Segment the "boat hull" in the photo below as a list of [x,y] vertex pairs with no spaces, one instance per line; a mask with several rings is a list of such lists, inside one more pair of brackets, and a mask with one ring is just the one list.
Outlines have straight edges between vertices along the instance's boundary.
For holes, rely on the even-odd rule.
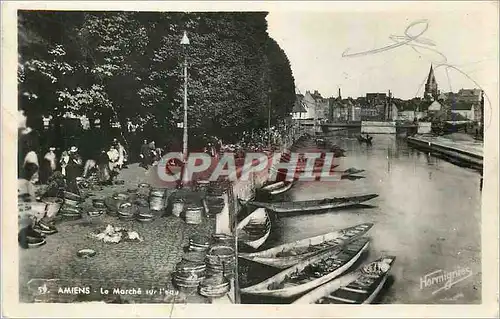
[[[321,303],[344,304],[369,304],[376,298],[384,285],[392,268],[395,258],[394,256],[387,256],[370,263],[364,265],[360,269],[333,280],[311,291],[292,303],[297,304],[310,304]],[[384,263],[386,268],[377,274],[364,272],[364,267],[379,263]],[[326,301],[322,303],[322,299]]]
[[277,213],[285,213],[308,212],[320,211],[332,209],[336,209],[349,207],[357,205],[374,198],[379,196],[376,194],[370,194],[368,195],[354,196],[347,199],[343,201],[336,201],[333,199],[328,203],[329,198],[324,204],[321,200],[311,201],[296,202],[278,203],[279,204],[253,201],[247,202],[250,204],[258,207],[262,207],[273,211]]
[[256,285],[241,289],[241,293],[255,295],[283,298],[290,298],[311,290],[339,276],[351,267],[360,257],[369,245],[369,241],[367,239],[366,242],[352,258],[338,268],[324,276],[299,285],[272,290],[267,289],[269,285],[286,276],[294,272],[295,268],[300,269],[314,262],[319,261],[328,256],[339,255],[343,249],[339,249],[332,254],[323,254],[314,256],[295,267],[290,268]]

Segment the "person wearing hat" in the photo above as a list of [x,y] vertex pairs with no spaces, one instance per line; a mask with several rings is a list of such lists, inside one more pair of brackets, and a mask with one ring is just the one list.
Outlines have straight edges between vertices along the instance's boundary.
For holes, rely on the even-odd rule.
[[82,172],[82,158],[78,153],[78,149],[76,146],[72,146],[69,151],[69,160],[65,169],[66,171],[67,191],[77,194],[80,194],[76,179],[81,176]]
[[48,151],[45,155],[41,164],[40,171],[40,181],[42,184],[46,184],[49,179],[52,175],[56,169],[57,164],[57,157],[55,153],[56,148],[52,146],[51,146]]

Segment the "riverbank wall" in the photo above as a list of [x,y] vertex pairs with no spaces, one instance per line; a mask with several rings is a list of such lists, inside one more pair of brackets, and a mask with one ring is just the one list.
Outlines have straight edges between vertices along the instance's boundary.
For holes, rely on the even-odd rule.
[[407,138],[408,144],[413,147],[426,151],[436,153],[454,161],[457,161],[477,169],[482,169],[483,165],[483,157],[482,150],[480,150],[476,147],[472,147],[465,144],[461,145],[458,143],[446,143],[441,140],[427,136],[414,136]]
[[[244,180],[238,180],[230,184],[223,196],[225,204],[221,213],[216,216],[216,233],[231,235],[235,237],[235,252],[237,255],[238,249],[238,241],[235,233],[238,219],[238,214],[243,210],[243,206],[242,202],[253,199],[256,194],[256,190],[265,184],[269,177],[269,170],[249,173],[249,178]],[[306,129],[298,124],[291,127],[288,134],[282,139],[280,144],[275,150],[275,152],[286,152],[290,150],[298,139],[306,134],[312,134]],[[235,277],[231,283],[231,289],[228,295],[226,302],[236,304],[240,303],[240,299],[237,273],[238,265],[238,258],[236,258],[235,269]],[[270,152],[269,156],[274,155]]]

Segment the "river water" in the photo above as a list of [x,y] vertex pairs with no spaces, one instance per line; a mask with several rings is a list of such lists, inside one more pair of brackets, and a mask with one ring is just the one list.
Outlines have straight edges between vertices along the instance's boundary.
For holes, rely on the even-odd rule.
[[[481,208],[480,175],[476,171],[458,166],[409,147],[404,139],[393,135],[374,135],[372,147],[359,143],[355,137],[356,132],[340,131],[326,139],[346,150],[346,157],[337,159],[338,169],[356,168],[365,169],[362,179],[333,182],[298,182],[282,200],[302,200],[373,193],[379,194],[379,197],[368,201],[373,207],[333,211],[320,214],[285,217],[277,216],[273,221],[273,233],[262,249],[284,243],[321,234],[365,222],[372,222],[375,226],[366,234],[372,239],[369,251],[359,263],[376,259],[385,253],[397,257],[389,279],[376,302],[386,304],[481,303],[481,247],[480,224]],[[273,269],[239,259],[240,282],[242,287],[261,281],[276,273]],[[426,286],[422,280],[425,275],[435,272],[434,276],[466,268],[466,274],[452,279],[452,283],[458,281],[448,289],[443,288],[444,282]],[[278,300],[267,298],[258,298],[242,295],[242,303],[288,303],[293,300]],[[312,141],[305,141],[297,151],[307,151],[313,145]]]

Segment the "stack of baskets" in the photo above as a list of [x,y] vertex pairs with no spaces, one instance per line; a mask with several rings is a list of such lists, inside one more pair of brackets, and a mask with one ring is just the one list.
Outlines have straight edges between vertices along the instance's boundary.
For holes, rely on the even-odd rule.
[[117,216],[118,214],[119,206],[125,202],[123,201],[118,200],[113,197],[108,197],[106,198],[105,198],[104,202],[107,209],[107,214],[111,216]]
[[166,189],[157,188],[155,189],[151,189],[149,195],[149,200],[150,210],[152,211],[159,212],[163,212],[165,208],[165,205]]
[[233,278],[235,269],[235,251],[233,247],[228,245],[213,245],[208,251],[206,257],[207,268],[207,272],[212,275],[218,274],[222,274],[225,278]]
[[217,245],[224,246],[228,246],[234,249],[235,244],[235,240],[234,236],[226,234],[215,234],[213,235],[212,236],[212,240],[213,246],[219,246]]
[[187,224],[191,224],[196,225],[200,224],[203,222],[204,212],[204,207],[200,204],[195,203],[185,206],[184,215],[184,219]]
[[229,183],[226,181],[211,181],[208,187],[207,191],[207,195],[212,196],[221,196],[226,192],[228,187],[229,187]]
[[130,220],[135,218],[138,211],[136,206],[128,202],[127,202],[120,204],[120,205],[118,209],[118,217],[123,220]]
[[137,207],[137,220],[141,222],[148,222],[153,220],[154,216],[150,211],[150,206],[149,201],[144,198],[140,196],[139,196],[135,199],[134,203]]
[[210,243],[210,238],[205,236],[197,235],[195,235],[190,237],[188,250],[193,252],[197,252],[202,251],[200,252],[205,252],[209,249]]
[[172,280],[174,285],[181,291],[189,291],[197,288],[201,282],[205,278],[206,268],[206,264],[200,261],[197,262],[195,261],[182,260],[176,267],[176,271],[174,272]]
[[230,283],[228,279],[220,274],[216,274],[218,275],[213,275],[202,280],[199,286],[199,291],[200,295],[211,298],[218,298],[222,297],[228,293],[230,289]]
[[60,215],[67,218],[76,219],[82,218],[82,211],[79,205],[84,200],[77,194],[75,194],[70,192],[64,191],[63,194],[64,197],[62,207],[60,207]]
[[92,199],[93,207],[100,210],[104,210],[106,209],[106,205],[104,200],[102,199]]
[[182,213],[184,210],[185,202],[183,198],[177,197],[176,198],[172,198],[171,203],[171,211],[172,215],[177,216],[175,217],[180,217]]
[[210,185],[210,181],[206,180],[198,180],[196,183],[196,190],[200,192],[206,193],[208,190]]

